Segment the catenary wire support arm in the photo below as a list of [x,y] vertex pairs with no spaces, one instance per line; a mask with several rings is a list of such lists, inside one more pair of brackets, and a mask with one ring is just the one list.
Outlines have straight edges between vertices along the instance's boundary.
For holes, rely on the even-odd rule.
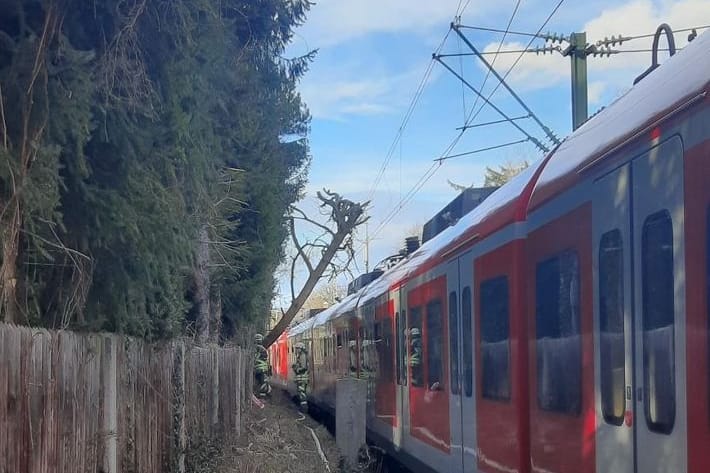
[[471,151],[441,157],[434,160],[436,162],[442,163],[441,162],[449,159],[461,157],[481,153],[487,151],[498,149],[515,145],[524,143],[530,141],[529,137],[524,139],[518,140],[498,145],[482,148]]
[[[538,55],[542,54],[543,55],[557,53],[562,53],[562,48],[559,46],[547,46],[545,47],[530,48],[523,50],[512,50],[490,51],[483,51],[479,53],[484,56],[489,55],[532,53]],[[440,57],[444,58],[451,57],[465,57],[478,56],[474,53],[449,53],[445,54],[441,54]]]
[[491,65],[478,50],[461,31],[459,25],[453,24],[450,26],[486,67],[499,81],[529,115],[541,128],[552,143],[556,145],[560,143],[559,140],[546,125],[545,126],[527,105],[507,83],[504,79]]
[[530,118],[530,115],[521,115],[523,116],[513,117],[509,119],[504,119],[486,122],[458,127],[455,129],[458,131],[487,126],[504,123],[511,121],[515,121]]
[[467,87],[488,105],[492,108],[507,121],[509,122],[522,133],[534,144],[545,153],[549,152],[549,149],[535,137],[531,135],[519,125],[509,116],[487,98],[463,77],[442,60],[434,53],[433,58],[447,69],[451,73],[456,77]]

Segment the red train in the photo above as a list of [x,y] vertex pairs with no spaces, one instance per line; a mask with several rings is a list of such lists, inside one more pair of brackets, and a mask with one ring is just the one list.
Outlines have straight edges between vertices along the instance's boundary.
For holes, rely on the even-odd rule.
[[[335,408],[335,380],[346,375],[368,379],[367,438],[416,471],[511,473],[710,473],[710,306],[710,33],[705,33],[568,137],[558,148],[489,197],[482,204],[374,282],[313,318],[289,330],[271,349],[276,379],[289,384],[294,342],[306,341],[311,358],[310,403],[328,412]],[[412,348],[408,336],[415,327],[421,332],[423,354],[420,373],[415,374],[407,361]]]

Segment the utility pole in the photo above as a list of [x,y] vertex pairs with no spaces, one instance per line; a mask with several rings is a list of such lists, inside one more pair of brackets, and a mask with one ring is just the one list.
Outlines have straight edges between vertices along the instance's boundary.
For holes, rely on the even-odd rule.
[[572,33],[569,38],[569,46],[561,53],[565,56],[569,56],[571,60],[571,87],[572,109],[572,117],[573,131],[578,128],[588,119],[588,95],[587,72],[587,56],[590,51],[587,45],[585,32],[579,33]]

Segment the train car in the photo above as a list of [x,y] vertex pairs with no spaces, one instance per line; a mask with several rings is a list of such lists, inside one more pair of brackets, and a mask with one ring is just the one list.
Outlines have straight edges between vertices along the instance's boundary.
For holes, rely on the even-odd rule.
[[[309,321],[288,330],[287,345],[308,340],[313,364],[310,403],[332,414],[335,404],[335,380],[348,375],[367,381],[367,438],[416,471],[448,472],[593,473],[704,473],[710,471],[710,276],[710,34],[706,32],[569,136],[555,150],[491,195],[479,206],[372,283]],[[421,363],[411,363],[414,333],[421,335]]]

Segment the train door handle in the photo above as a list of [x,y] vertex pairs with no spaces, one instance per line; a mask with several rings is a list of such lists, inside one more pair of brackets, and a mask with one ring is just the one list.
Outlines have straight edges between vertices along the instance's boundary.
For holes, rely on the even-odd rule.
[[643,400],[643,389],[642,387],[638,387],[636,391],[637,391],[637,402],[642,402]]

